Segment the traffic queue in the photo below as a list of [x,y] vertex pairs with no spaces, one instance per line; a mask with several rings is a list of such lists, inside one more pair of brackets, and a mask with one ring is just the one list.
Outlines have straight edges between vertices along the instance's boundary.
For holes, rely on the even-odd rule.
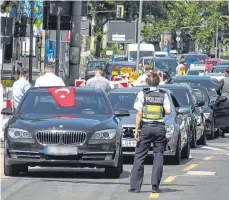
[[[135,62],[119,61],[106,62],[102,60],[90,60],[85,70],[85,79],[76,80],[75,87],[67,87],[60,78],[55,76],[52,67],[48,66],[45,75],[37,79],[35,86],[28,89],[22,88],[23,94],[16,95],[18,105],[12,109],[11,107],[4,108],[0,114],[11,117],[4,127],[4,172],[6,176],[18,176],[20,172],[27,172],[29,166],[55,166],[105,168],[105,174],[112,178],[118,178],[123,170],[123,166],[126,156],[134,156],[134,166],[132,171],[130,192],[139,192],[141,184],[142,177],[137,177],[135,173],[142,173],[142,167],[145,157],[154,154],[155,161],[152,178],[153,191],[158,193],[161,175],[155,178],[157,173],[162,174],[163,160],[163,155],[171,157],[174,164],[179,165],[182,159],[188,159],[190,155],[190,148],[196,148],[200,145],[206,145],[208,139],[213,139],[220,136],[224,136],[229,127],[229,102],[226,96],[229,91],[229,68],[223,65],[222,70],[226,77],[219,80],[211,76],[210,72],[206,72],[209,66],[204,68],[204,74],[201,69],[195,69],[199,64],[188,63],[193,66],[191,68],[187,63],[189,55],[187,54],[178,62],[176,58],[168,56],[159,58],[155,57],[140,65],[137,72]],[[23,74],[25,86],[28,73],[25,69]],[[191,71],[195,71],[199,74],[191,75],[186,75]],[[216,69],[221,67],[215,66],[212,71]]]

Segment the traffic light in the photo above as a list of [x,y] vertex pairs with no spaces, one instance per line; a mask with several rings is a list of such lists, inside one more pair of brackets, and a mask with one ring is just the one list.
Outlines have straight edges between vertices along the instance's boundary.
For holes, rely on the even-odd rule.
[[86,17],[88,14],[88,1],[82,1],[82,3],[81,16],[82,16]]
[[19,21],[16,21],[15,24],[14,33],[14,37],[19,37],[20,25]]
[[122,5],[117,5],[116,13],[116,17],[119,18],[123,18],[124,14],[124,6]]

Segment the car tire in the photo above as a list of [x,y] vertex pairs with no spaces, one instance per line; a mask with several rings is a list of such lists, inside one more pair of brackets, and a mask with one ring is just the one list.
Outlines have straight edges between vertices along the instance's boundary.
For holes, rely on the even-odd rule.
[[123,153],[120,153],[117,167],[109,167],[105,168],[105,173],[107,178],[119,178],[123,170],[122,154]]
[[187,143],[182,150],[182,158],[185,159],[189,159],[190,153],[190,145],[188,141],[187,142]]
[[190,145],[191,148],[196,148],[197,147],[197,143],[196,132],[196,126],[195,124],[192,131],[193,131],[192,139]]
[[173,164],[176,165],[180,165],[181,159],[181,140],[179,135],[177,143],[176,153],[173,160]]
[[28,166],[24,165],[13,164],[11,165],[6,165],[6,160],[8,156],[7,152],[7,148],[6,141],[4,143],[4,175],[7,176],[19,176],[20,172],[28,172]]
[[209,140],[213,140],[215,137],[215,131],[214,122],[212,122],[211,125],[211,132],[209,136],[208,137]]

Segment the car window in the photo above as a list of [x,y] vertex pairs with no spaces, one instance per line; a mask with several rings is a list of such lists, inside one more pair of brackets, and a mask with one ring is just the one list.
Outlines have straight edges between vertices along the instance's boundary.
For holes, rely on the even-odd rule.
[[209,101],[207,94],[202,90],[194,89],[196,90],[193,90],[195,95],[197,99],[197,100],[207,102]]
[[179,104],[181,107],[186,106],[190,106],[192,103],[190,96],[189,96],[187,91],[186,90],[178,89],[169,89],[173,94],[177,100]]
[[93,93],[95,94],[89,93],[91,94],[84,92],[85,93],[77,92],[76,91],[75,98],[75,106],[73,107],[60,107],[57,102],[53,97],[48,91],[36,92],[32,91],[28,93],[19,109],[18,113],[21,115],[31,115],[29,114],[37,115],[35,114],[44,115],[93,115],[91,114],[98,115],[108,115],[112,114],[112,111],[108,105],[106,100],[102,93]]
[[218,86],[219,85],[212,80],[194,80],[196,79],[190,80],[186,80],[182,79],[184,80],[178,80],[176,79],[172,82],[177,83],[187,83],[191,85],[197,86],[201,86],[207,88],[216,89]]
[[180,106],[177,100],[173,94],[171,94],[171,97],[175,108],[179,108]]
[[102,61],[89,61],[87,67],[88,68],[104,67],[106,66],[106,62]]
[[213,73],[224,73],[226,69],[227,68],[214,68],[213,71]]
[[109,99],[113,108],[114,111],[118,111],[118,109],[121,109],[134,110],[134,103],[136,99],[137,95],[137,93],[110,93],[109,95]]

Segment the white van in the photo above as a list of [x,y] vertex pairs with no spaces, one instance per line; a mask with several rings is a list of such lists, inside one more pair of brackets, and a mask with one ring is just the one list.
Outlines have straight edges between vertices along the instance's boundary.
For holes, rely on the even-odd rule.
[[[139,55],[140,59],[142,57],[146,57],[153,56],[154,58],[155,49],[153,44],[140,44],[140,57]],[[137,54],[138,44],[129,44],[128,43],[126,52],[128,59],[128,61],[136,61],[137,59]]]

